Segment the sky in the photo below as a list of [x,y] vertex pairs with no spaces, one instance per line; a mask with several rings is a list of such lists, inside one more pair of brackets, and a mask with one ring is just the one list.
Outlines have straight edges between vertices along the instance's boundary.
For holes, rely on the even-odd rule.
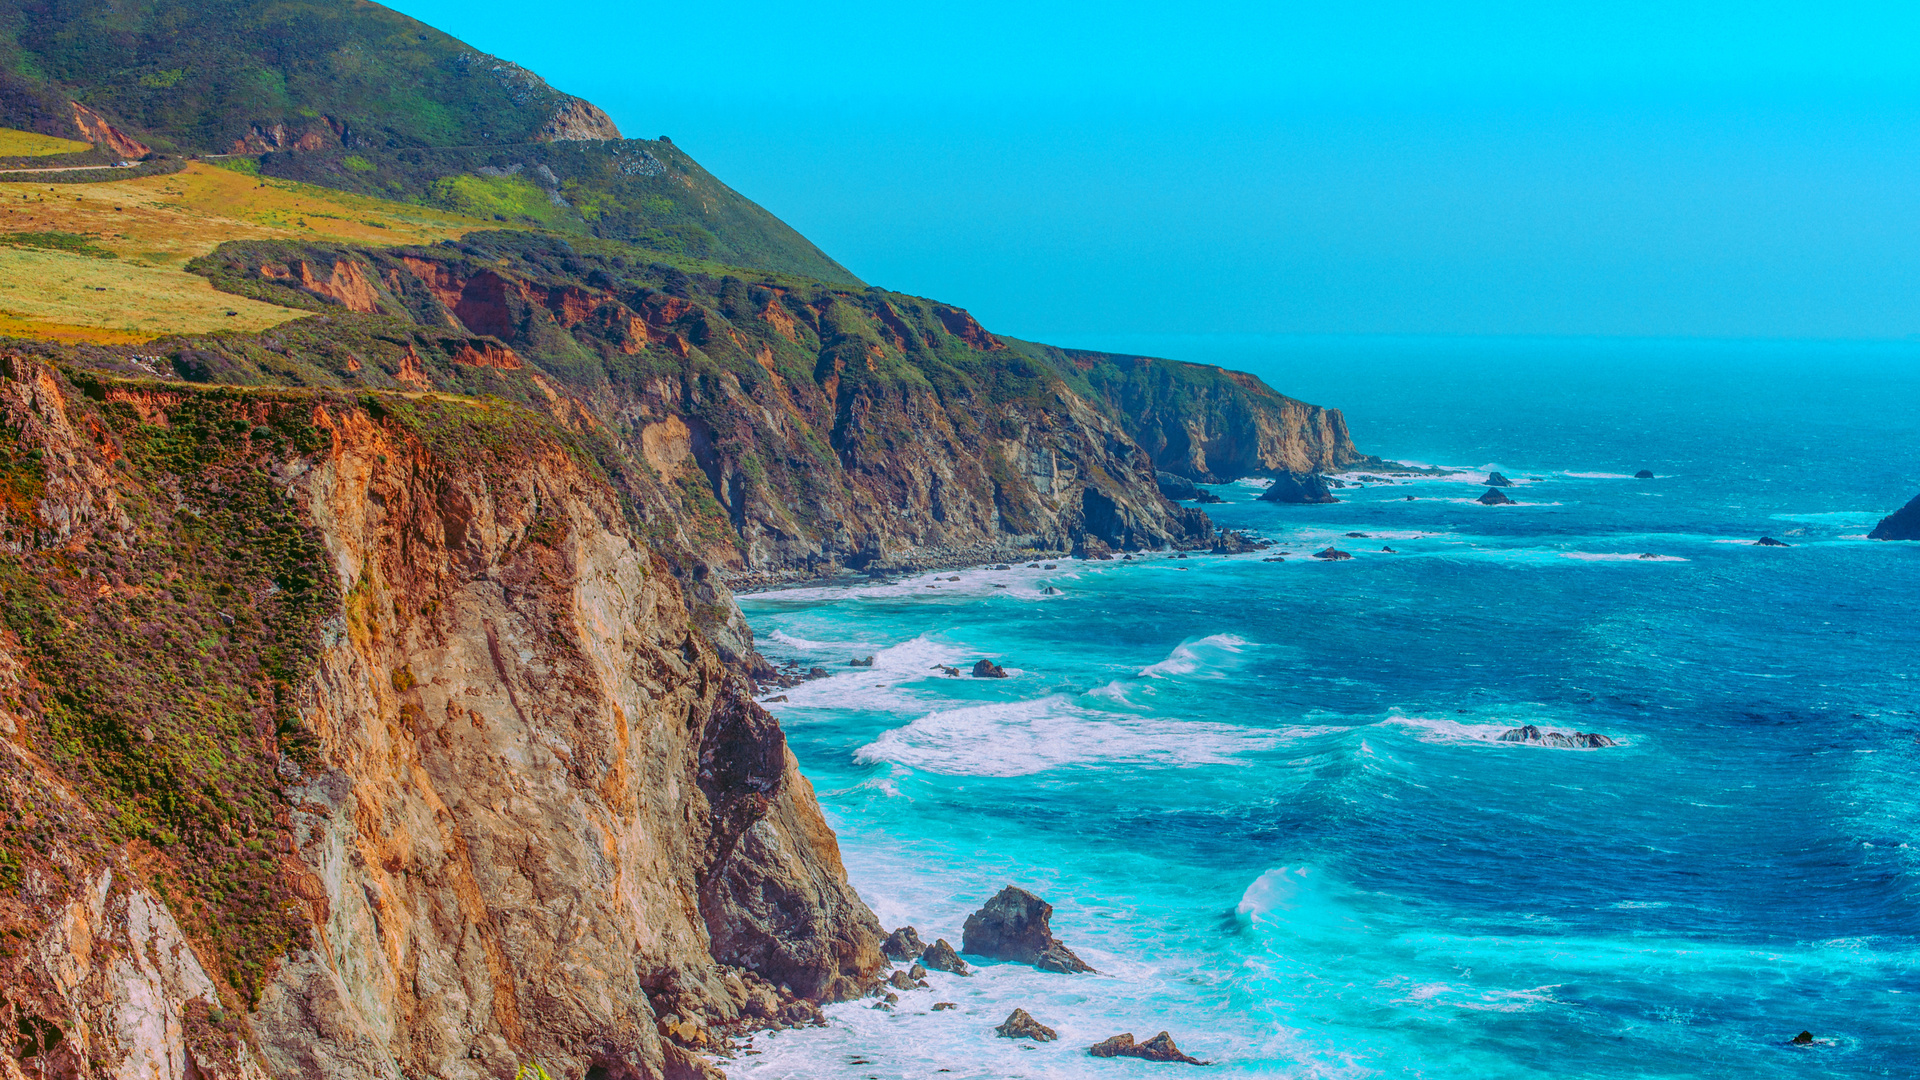
[[1920,4],[1718,3],[1097,3],[635,5],[604,0],[401,0],[394,6],[601,105],[630,137],[667,135],[725,182],[793,225],[866,282],[966,306],[994,331],[1065,344],[1122,334],[1375,334],[1891,338],[1920,334]]

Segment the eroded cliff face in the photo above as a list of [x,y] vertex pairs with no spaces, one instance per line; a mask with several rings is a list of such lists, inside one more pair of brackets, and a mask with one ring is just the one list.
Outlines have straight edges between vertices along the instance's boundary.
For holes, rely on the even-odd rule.
[[632,530],[596,464],[545,421],[502,403],[92,384],[84,397],[43,364],[11,358],[2,371],[6,627],[0,634],[0,805],[10,862],[0,862],[0,1020],[33,1037],[0,1064],[66,1076],[501,1076],[533,1058],[568,1076],[651,1077],[708,1075],[697,1050],[738,1025],[805,1022],[811,1000],[855,995],[881,966],[878,924],[846,883],[833,838],[779,731],[694,624],[667,562]]
[[1097,393],[1108,401],[1129,432],[1151,456],[1157,469],[1202,482],[1225,482],[1245,476],[1336,471],[1363,459],[1354,447],[1341,413],[1283,396],[1252,375],[1211,366],[1144,357],[1120,357],[1063,350],[1068,361],[1084,368]]
[[[516,396],[604,434],[617,460],[633,465],[621,478],[650,519],[731,580],[918,565],[1021,548],[1052,552],[1197,546],[1212,539],[1206,515],[1168,503],[1154,484],[1154,465],[1111,402],[1058,351],[1000,340],[961,309],[899,294],[793,282],[698,278],[667,268],[585,257],[543,239],[499,233],[463,247],[374,252],[236,243],[200,265],[223,288],[324,310],[374,311],[433,334],[480,335],[487,344],[419,345],[409,368],[375,362],[352,374],[358,383],[403,375],[448,388]],[[1292,415],[1263,416],[1268,391],[1240,404],[1247,422],[1296,455],[1316,434]],[[183,369],[190,377],[229,378],[248,363],[238,358]],[[195,343],[180,352],[199,356],[220,343]]]

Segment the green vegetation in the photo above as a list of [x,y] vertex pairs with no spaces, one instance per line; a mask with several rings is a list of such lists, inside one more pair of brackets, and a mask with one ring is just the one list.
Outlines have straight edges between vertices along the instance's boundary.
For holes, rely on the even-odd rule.
[[[0,627],[13,637],[29,675],[25,713],[37,719],[29,735],[38,755],[60,769],[112,843],[137,843],[153,853],[149,876],[211,964],[243,1003],[255,1003],[269,962],[303,938],[303,920],[288,910],[289,889],[277,864],[286,829],[276,822],[276,754],[306,756],[313,743],[298,727],[291,691],[307,677],[318,654],[321,623],[339,606],[329,564],[317,536],[264,466],[280,457],[316,451],[323,437],[311,425],[311,404],[287,397],[216,391],[186,396],[167,409],[165,425],[147,423],[132,405],[106,399],[105,385],[87,379],[68,391],[73,423],[95,425],[118,460],[113,472],[118,504],[132,519],[131,545],[103,533],[76,545],[0,557]],[[72,832],[83,825],[15,807],[0,815],[7,826],[0,847],[35,860],[55,830]],[[6,484],[17,494],[24,447],[18,431],[6,431]],[[20,874],[0,866],[0,889]]]
[[[674,256],[786,272],[852,285],[857,279],[784,223],[713,178],[667,140],[550,141],[561,113],[596,136],[617,134],[593,106],[548,87],[538,76],[374,3],[321,0],[73,0],[0,10],[0,122],[27,132],[22,139],[79,135],[68,101],[78,101],[170,159],[140,165],[146,172],[177,168],[182,154],[241,154],[218,162],[226,168],[457,211],[492,220],[623,242]],[[117,177],[91,170],[43,176],[48,182],[95,183]],[[84,143],[71,144],[91,155],[84,164],[107,163]]]
[[58,231],[40,232],[0,233],[0,245],[58,251],[90,257],[110,259],[118,257],[116,252],[100,246],[91,238],[71,233]]
[[341,138],[326,118],[352,126],[356,139],[375,146],[410,147],[532,142],[567,98],[528,71],[479,52],[444,33],[376,4],[297,0],[126,0],[80,0],[69,4],[11,5],[0,18],[0,67],[16,85],[12,97],[38,99],[9,105],[6,123],[49,134],[72,134],[41,123],[63,119],[62,93],[79,92],[78,100],[168,152],[224,151],[282,123],[292,140],[321,131],[337,145]]

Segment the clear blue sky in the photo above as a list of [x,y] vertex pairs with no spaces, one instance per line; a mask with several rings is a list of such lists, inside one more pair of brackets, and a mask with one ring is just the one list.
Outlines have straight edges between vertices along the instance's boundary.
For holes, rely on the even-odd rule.
[[1920,4],[1614,3],[870,4],[637,5],[606,0],[400,0],[399,8],[601,104],[631,136],[669,135],[723,180],[778,214],[867,281],[964,305],[1001,332],[1055,341],[1119,333],[1232,332],[1898,337],[1920,332]]

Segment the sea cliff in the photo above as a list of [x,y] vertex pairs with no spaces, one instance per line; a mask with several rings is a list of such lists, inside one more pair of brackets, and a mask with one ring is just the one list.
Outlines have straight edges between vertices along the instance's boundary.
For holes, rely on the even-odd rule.
[[535,1057],[573,1076],[705,1076],[697,1050],[733,1026],[805,1021],[812,1001],[856,995],[881,965],[878,924],[846,883],[833,840],[778,728],[689,618],[683,593],[594,462],[543,417],[506,404],[73,382],[45,363],[16,355],[0,363],[5,429],[5,629],[0,638],[0,802],[7,856],[0,868],[0,1010],[33,1052],[0,1065],[70,1076],[498,1076]]

